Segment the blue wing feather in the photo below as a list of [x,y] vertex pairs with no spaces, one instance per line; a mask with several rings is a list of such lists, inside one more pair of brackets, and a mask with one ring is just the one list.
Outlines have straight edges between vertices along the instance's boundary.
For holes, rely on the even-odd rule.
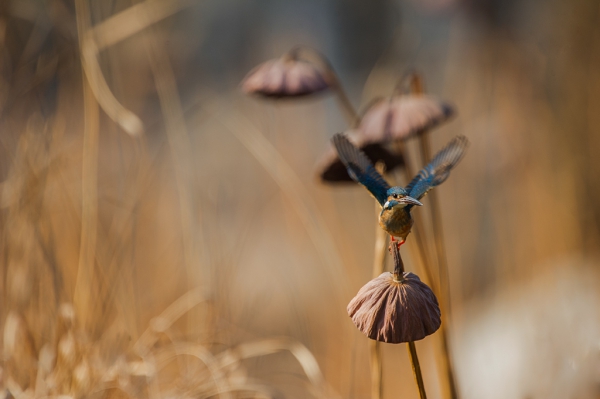
[[457,136],[452,140],[441,150],[437,153],[433,160],[414,177],[408,185],[406,189],[410,196],[417,199],[423,198],[430,189],[442,183],[448,178],[450,171],[462,158],[468,145],[468,141],[466,137],[462,136]]
[[387,192],[390,187],[383,177],[380,175],[364,153],[350,142],[344,134],[337,134],[332,138],[340,159],[346,167],[351,178],[366,187],[382,206],[387,199]]

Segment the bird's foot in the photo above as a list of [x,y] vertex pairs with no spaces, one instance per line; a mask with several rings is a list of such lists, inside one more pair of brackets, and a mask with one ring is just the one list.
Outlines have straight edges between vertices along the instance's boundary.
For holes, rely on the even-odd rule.
[[397,241],[393,235],[389,235],[391,236],[391,242],[396,243],[398,250],[402,244],[403,245],[405,243],[405,239],[400,239],[402,240]]

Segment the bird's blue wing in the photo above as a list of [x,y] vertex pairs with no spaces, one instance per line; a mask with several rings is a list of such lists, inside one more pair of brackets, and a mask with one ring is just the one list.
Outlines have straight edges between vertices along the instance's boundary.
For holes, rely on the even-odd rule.
[[385,202],[387,198],[387,192],[390,186],[377,171],[363,152],[351,143],[345,135],[341,134],[336,134],[333,138],[333,142],[339,155],[340,159],[346,167],[349,175],[353,179],[366,187],[382,206]]
[[450,171],[461,159],[464,154],[468,144],[467,138],[463,136],[457,136],[452,140],[441,150],[437,153],[433,160],[414,177],[405,189],[411,197],[418,199],[423,198],[429,190],[445,181],[449,175]]

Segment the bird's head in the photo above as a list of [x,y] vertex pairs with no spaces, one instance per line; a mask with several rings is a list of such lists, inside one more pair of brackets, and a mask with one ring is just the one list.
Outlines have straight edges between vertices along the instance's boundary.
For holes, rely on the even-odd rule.
[[403,208],[409,205],[413,205],[422,206],[422,203],[416,199],[408,195],[407,191],[401,187],[391,187],[387,192],[387,199],[383,207],[384,210],[387,210],[395,208]]

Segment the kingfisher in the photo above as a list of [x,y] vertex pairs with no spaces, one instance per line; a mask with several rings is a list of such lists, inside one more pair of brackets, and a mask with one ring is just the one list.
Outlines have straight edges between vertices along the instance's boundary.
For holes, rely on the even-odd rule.
[[366,187],[382,207],[379,217],[379,224],[385,231],[391,235],[391,240],[396,242],[395,237],[399,237],[398,247],[404,243],[414,223],[410,212],[413,207],[423,205],[420,201],[432,188],[442,183],[448,178],[450,171],[462,158],[468,145],[468,139],[463,136],[457,136],[436,154],[432,161],[415,176],[405,188],[398,186],[391,187],[371,163],[365,154],[350,142],[344,134],[338,133],[332,139],[341,160],[346,167],[351,178]]

